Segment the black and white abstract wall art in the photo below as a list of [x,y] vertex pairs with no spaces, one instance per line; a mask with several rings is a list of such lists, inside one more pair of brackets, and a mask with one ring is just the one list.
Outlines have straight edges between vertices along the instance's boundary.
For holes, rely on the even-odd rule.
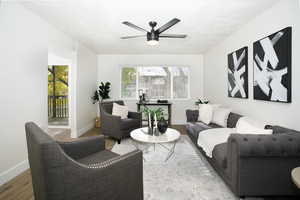
[[228,55],[228,97],[241,98],[248,98],[248,47],[244,47],[240,49],[229,54]]
[[254,82],[253,86],[254,92],[254,99],[259,100],[271,101],[280,102],[291,103],[291,42],[292,28],[288,27],[269,36],[257,41],[253,43],[253,72]]

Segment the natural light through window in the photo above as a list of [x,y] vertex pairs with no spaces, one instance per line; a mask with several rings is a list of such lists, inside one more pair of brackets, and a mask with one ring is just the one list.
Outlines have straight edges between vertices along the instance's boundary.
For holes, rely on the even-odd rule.
[[138,99],[138,90],[142,89],[147,95],[150,99],[189,99],[189,67],[167,66],[155,66],[127,67],[121,67],[121,98],[126,99]]

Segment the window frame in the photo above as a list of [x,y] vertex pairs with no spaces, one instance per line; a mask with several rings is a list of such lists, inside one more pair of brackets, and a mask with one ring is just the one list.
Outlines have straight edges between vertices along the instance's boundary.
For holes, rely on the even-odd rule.
[[[191,99],[190,94],[190,78],[191,80],[190,66],[184,65],[121,65],[119,68],[119,77],[120,79],[119,84],[120,88],[119,91],[119,95],[120,99],[127,100],[135,100],[135,101],[139,99],[138,95],[138,91],[139,85],[138,86],[139,81],[138,70],[139,67],[165,67],[169,68],[176,67],[184,67],[188,68],[188,75],[187,73],[188,79],[188,90],[187,92],[188,94],[186,98],[174,98],[173,83],[173,72],[171,69],[171,81],[170,85],[171,89],[170,94],[171,94],[171,98],[165,98],[165,100],[185,101]],[[122,97],[122,72],[123,68],[135,68],[136,72],[136,86],[135,91],[136,89],[136,93],[135,97],[126,97],[128,98]],[[149,99],[152,101],[158,99],[153,98],[155,99]]]

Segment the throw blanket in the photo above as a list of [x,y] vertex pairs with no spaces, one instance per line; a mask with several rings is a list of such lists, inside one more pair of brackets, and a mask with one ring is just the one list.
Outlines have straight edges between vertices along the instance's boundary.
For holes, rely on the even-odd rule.
[[215,146],[219,144],[227,142],[228,137],[233,133],[236,133],[236,129],[234,128],[213,128],[215,129],[211,129],[205,130],[200,132],[198,136],[198,140],[197,142],[199,146],[203,149],[207,156],[211,158],[212,156],[212,152]]

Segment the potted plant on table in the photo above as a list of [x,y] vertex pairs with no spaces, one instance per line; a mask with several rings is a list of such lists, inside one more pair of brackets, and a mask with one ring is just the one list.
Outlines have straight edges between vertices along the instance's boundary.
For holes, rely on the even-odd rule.
[[145,113],[148,118],[148,126],[153,132],[153,127],[156,126],[158,127],[156,127],[161,134],[164,134],[166,131],[168,127],[168,123],[167,122],[164,118],[163,108],[152,109],[145,107],[143,111],[143,113]]
[[198,99],[195,103],[195,105],[207,104],[210,102],[208,100],[204,100]]

